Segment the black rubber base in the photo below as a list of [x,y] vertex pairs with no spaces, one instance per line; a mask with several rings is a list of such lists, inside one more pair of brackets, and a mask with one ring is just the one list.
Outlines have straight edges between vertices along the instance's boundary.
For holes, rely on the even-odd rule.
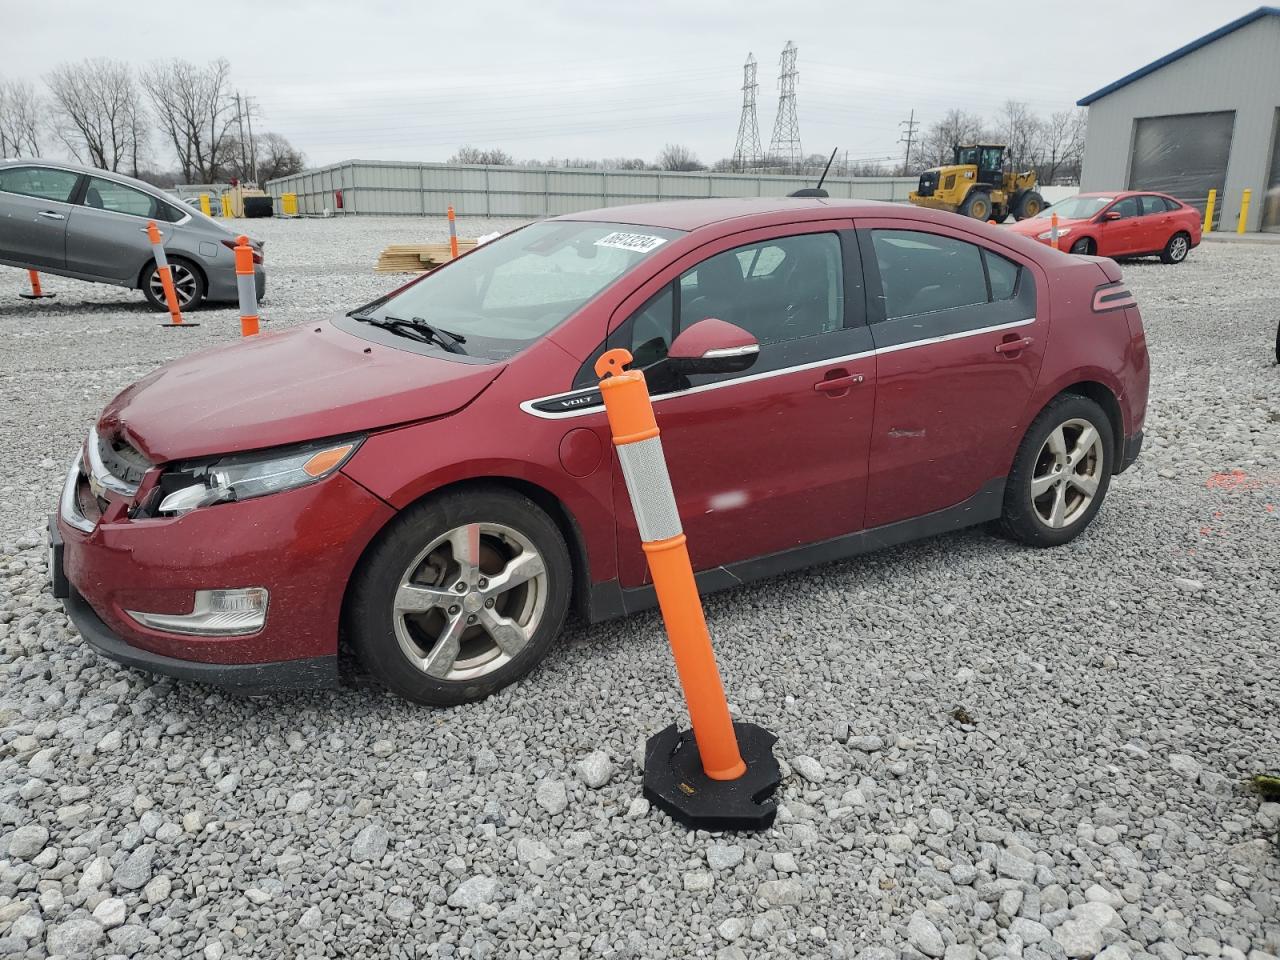
[[647,740],[643,792],[649,801],[689,828],[716,831],[764,830],[772,826],[776,813],[775,791],[781,780],[780,768],[771,751],[777,737],[752,723],[734,722],[734,729],[747,770],[740,778],[730,781],[715,780],[705,776],[693,731],[679,731],[674,723]]
[[158,325],[162,327],[173,328],[178,328],[197,327],[201,325],[197,322],[191,322],[183,320],[184,322],[180,324],[169,322],[158,323]]
[[29,300],[48,299],[54,298],[58,295],[55,293],[43,293],[39,295],[27,293],[21,293],[17,295],[23,299]]

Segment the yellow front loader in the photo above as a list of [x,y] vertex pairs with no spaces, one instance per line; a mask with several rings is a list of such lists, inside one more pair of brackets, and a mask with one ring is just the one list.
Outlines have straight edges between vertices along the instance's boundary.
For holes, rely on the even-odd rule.
[[1044,209],[1045,203],[1037,188],[1037,176],[1034,170],[1024,172],[1004,171],[1005,145],[979,144],[955,146],[952,165],[931,168],[921,173],[918,190],[909,194],[908,200],[915,205],[954,212],[977,219],[1003,222],[1011,212],[1018,221],[1036,216]]

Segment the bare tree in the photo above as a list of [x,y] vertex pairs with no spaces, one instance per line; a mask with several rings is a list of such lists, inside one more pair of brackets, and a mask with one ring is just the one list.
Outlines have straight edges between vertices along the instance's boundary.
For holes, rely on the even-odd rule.
[[141,74],[141,82],[153,106],[159,125],[173,148],[184,178],[189,182],[215,183],[230,159],[232,140],[230,132],[235,120],[234,100],[229,87],[230,65],[224,58],[213,61],[202,67],[180,58],[153,64]]
[[483,149],[468,145],[464,145],[447,161],[452,164],[497,165],[510,165],[513,161],[510,154],[499,148]]
[[139,157],[146,137],[146,127],[139,92],[129,64],[102,58],[59,65],[44,78],[52,98],[52,117],[56,134],[77,160],[100,168],[137,174]]
[[1026,103],[1010,99],[1006,101],[997,120],[995,138],[1007,146],[1006,155],[1013,168],[1019,171],[1030,170],[1038,164],[1040,156],[1040,146],[1043,139],[1043,124],[1032,112]]
[[683,145],[675,144],[666,144],[658,156],[657,164],[660,169],[668,171],[693,171],[705,169],[704,165],[699,162],[695,153],[689,148]]
[[29,81],[16,80],[6,81],[0,80],[0,157],[39,156],[42,128],[40,102],[33,85]]
[[292,146],[286,138],[278,133],[268,132],[255,135],[251,146],[256,157],[250,154],[250,144],[241,142],[237,137],[229,137],[226,152],[229,158],[223,172],[242,182],[253,181],[254,162],[256,158],[257,179],[260,185],[277,178],[301,172],[305,166],[305,156]]
[[1078,180],[1083,151],[1086,113],[1083,109],[1054,112],[1041,126],[1040,161],[1038,171],[1040,181],[1044,184],[1052,184],[1057,179]]
[[[952,163],[954,147],[962,144],[975,142],[982,137],[983,122],[980,117],[958,109],[952,109],[940,120],[933,123],[922,140],[917,156],[920,169]],[[907,173],[920,171],[914,170]]]

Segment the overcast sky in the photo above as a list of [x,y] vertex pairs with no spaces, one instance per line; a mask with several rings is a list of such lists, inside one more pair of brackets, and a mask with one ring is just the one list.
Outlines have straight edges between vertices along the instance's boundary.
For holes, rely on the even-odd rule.
[[257,103],[256,129],[283,133],[316,165],[349,158],[443,161],[461,144],[502,147],[518,158],[636,156],[652,160],[665,142],[688,144],[705,163],[732,154],[740,110],[743,61],[751,51],[759,62],[759,128],[766,147],[775,119],[779,54],[788,39],[798,45],[798,110],[804,152],[847,151],[851,160],[900,157],[899,124],[914,109],[923,127],[952,106],[992,116],[1007,97],[1024,101],[1048,114],[1258,6],[1257,0],[1086,0],[958,5],[952,0],[900,0],[894,3],[726,0],[661,0],[605,2],[463,0],[408,4],[379,0],[227,0],[127,14],[127,7],[98,0],[0,0],[11,9],[0,18],[0,76],[37,78],[55,62],[104,55],[140,64],[167,54],[198,60],[227,57],[238,89]]

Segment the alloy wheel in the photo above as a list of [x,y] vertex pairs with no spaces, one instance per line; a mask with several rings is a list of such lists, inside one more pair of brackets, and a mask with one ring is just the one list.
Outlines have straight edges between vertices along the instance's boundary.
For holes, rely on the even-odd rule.
[[530,642],[542,620],[548,596],[548,576],[543,559],[525,534],[498,523],[471,523],[453,529],[433,540],[408,566],[401,578],[394,600],[393,625],[402,653],[420,670],[439,681],[467,681],[490,674],[511,661]]
[[[170,262],[170,271],[179,306],[184,308],[190,305],[197,291],[197,281],[196,277],[191,269],[178,262]],[[166,302],[164,290],[159,268],[153,270],[149,283],[150,290],[158,302],[162,304]]]
[[1185,258],[1188,252],[1188,240],[1183,236],[1180,235],[1173,238],[1170,243],[1169,254],[1170,258],[1175,262],[1179,262]]
[[1086,512],[1096,496],[1106,463],[1104,445],[1096,428],[1087,420],[1076,418],[1060,424],[1047,437],[1037,457],[1031,480],[1031,496],[1033,508],[1041,521],[1050,528],[1059,529],[1071,526]]

